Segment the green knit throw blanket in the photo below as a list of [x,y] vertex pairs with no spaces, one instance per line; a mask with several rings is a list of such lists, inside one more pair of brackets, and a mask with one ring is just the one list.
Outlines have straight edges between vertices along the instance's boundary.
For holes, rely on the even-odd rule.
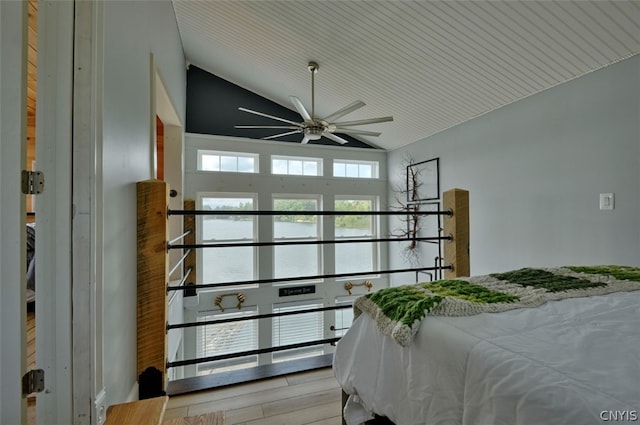
[[354,314],[357,318],[362,312],[373,318],[382,333],[393,338],[396,342],[405,347],[411,343],[423,319],[428,315],[451,316],[466,316],[491,312],[499,312],[520,308],[540,306],[548,301],[605,294],[616,292],[640,290],[640,267],[610,266],[568,266],[556,268],[526,268],[509,272],[474,277],[445,280],[386,288],[357,298],[354,302]]

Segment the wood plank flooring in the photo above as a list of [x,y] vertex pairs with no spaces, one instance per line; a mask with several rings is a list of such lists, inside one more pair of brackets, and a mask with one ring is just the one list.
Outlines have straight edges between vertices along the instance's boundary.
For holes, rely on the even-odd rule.
[[170,397],[165,414],[165,420],[180,417],[197,415],[214,411],[224,411],[226,415],[226,425],[341,425],[341,390],[330,367],[307,372],[302,372],[251,383],[230,386],[218,389]]
[[167,395],[174,396],[205,390],[215,389],[232,385],[258,381],[275,377],[294,374],[300,372],[327,368],[332,366],[333,354],[325,354],[323,355],[251,367],[244,369],[192,377],[171,381],[167,385]]

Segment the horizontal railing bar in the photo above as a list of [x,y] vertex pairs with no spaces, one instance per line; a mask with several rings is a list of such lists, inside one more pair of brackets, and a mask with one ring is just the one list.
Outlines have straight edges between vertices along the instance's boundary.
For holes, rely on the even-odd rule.
[[245,286],[250,285],[271,283],[290,282],[321,279],[328,278],[337,278],[363,276],[398,273],[447,269],[453,269],[449,264],[441,267],[428,267],[386,270],[345,273],[318,275],[302,276],[283,278],[263,279],[248,281],[242,281],[189,285],[189,287],[182,287],[170,286],[166,289],[170,291],[174,290],[199,289],[223,287],[236,286]]
[[327,339],[311,341],[303,343],[291,344],[289,345],[252,350],[235,353],[184,360],[179,361],[167,362],[167,368],[184,366],[210,362],[229,359],[238,357],[242,357],[286,350],[300,348],[317,345],[331,344],[340,340],[340,337],[336,337]]
[[293,215],[316,216],[377,216],[400,215],[443,215],[452,216],[452,210],[432,211],[339,211],[286,211],[264,210],[174,210],[168,209],[168,215],[181,215],[186,216],[190,215],[199,216],[216,215],[239,216],[249,216],[284,215],[289,216]]
[[241,317],[194,322],[190,322],[178,324],[171,324],[167,325],[167,330],[203,326],[207,325],[228,323],[258,319],[270,318],[300,314],[335,310],[352,308],[352,304],[345,304],[340,306],[332,306],[292,311],[276,313],[268,313]]
[[184,249],[191,248],[195,249],[212,248],[248,247],[284,246],[291,245],[317,245],[336,244],[359,243],[392,242],[421,241],[434,241],[451,240],[451,236],[435,236],[433,237],[405,238],[389,238],[361,239],[318,240],[279,241],[269,242],[246,242],[224,243],[181,244],[168,246],[167,249]]
[[169,276],[173,274],[175,271],[182,263],[191,252],[191,248],[184,253],[184,254],[177,262],[174,267],[170,270],[168,274]]
[[192,232],[189,230],[187,231],[181,235],[173,239],[168,242],[168,245],[170,245],[179,240],[183,238]]

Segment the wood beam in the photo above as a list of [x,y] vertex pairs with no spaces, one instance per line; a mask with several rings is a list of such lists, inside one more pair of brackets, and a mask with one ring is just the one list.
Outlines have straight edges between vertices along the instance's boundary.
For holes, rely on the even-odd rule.
[[154,367],[162,373],[163,385],[166,385],[167,342],[166,334],[167,314],[167,301],[168,265],[167,244],[169,231],[168,216],[169,189],[168,184],[159,180],[153,179],[137,183],[137,246],[138,251],[137,270],[137,370],[138,376],[149,367]]
[[452,237],[453,240],[444,242],[444,263],[452,266],[453,270],[445,270],[445,278],[453,278],[466,276],[470,276],[469,227],[469,191],[455,188],[447,191],[443,193],[443,209],[453,211],[452,216],[444,216],[443,224],[444,234]]

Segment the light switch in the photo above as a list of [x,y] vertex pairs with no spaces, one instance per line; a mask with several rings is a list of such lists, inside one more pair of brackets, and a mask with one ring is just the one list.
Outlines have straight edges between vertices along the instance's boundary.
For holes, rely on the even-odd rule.
[[612,193],[602,193],[601,192],[599,200],[600,210],[613,210],[614,208],[614,194]]

